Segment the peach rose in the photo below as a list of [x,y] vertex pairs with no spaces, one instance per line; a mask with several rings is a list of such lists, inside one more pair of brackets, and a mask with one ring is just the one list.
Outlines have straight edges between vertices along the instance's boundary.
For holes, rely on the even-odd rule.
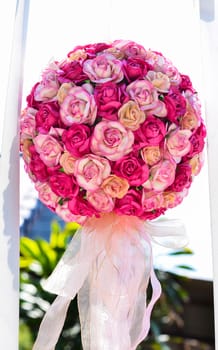
[[166,142],[167,148],[170,154],[174,157],[182,157],[186,155],[190,150],[191,146],[189,139],[191,137],[192,133],[190,130],[185,129],[181,130],[180,129],[176,129],[170,133],[168,137]]
[[60,160],[60,164],[63,168],[65,173],[69,175],[74,173],[75,161],[77,160],[68,152],[66,151],[61,155]]
[[113,210],[114,206],[114,201],[112,197],[111,197],[101,189],[97,189],[97,190],[93,192],[87,191],[87,199],[88,201],[97,211],[102,212],[110,212]]
[[144,122],[146,117],[144,112],[140,110],[138,106],[135,102],[130,100],[121,107],[118,112],[118,118],[121,124],[128,129],[135,131],[136,130],[140,127],[140,124]]
[[161,157],[161,152],[159,146],[146,146],[148,147],[144,147],[141,151],[141,156],[143,160],[144,160],[147,165],[152,166],[156,164],[156,163],[160,161]]
[[49,167],[53,167],[57,165],[61,156],[62,151],[63,149],[59,142],[53,137],[49,135],[40,134],[34,138],[34,142],[35,148],[41,159],[44,163],[46,165]]
[[90,191],[94,191],[98,189],[101,185],[104,179],[108,177],[110,175],[111,169],[110,164],[108,160],[102,157],[97,156],[90,154],[89,154],[75,161],[75,165],[74,174],[76,178],[79,185],[83,188]]
[[31,160],[31,154],[30,149],[29,149],[32,144],[32,141],[29,139],[24,139],[21,144],[21,149],[23,158],[26,163],[29,163]]
[[76,60],[74,61],[85,60],[87,58],[87,54],[85,50],[83,49],[79,49],[75,51],[70,53],[68,57],[69,59],[69,61],[73,61]]
[[60,112],[60,116],[62,121],[66,126],[70,126],[75,123],[80,123],[88,124],[92,125],[95,120],[97,112],[97,107],[95,101],[94,96],[90,94],[84,88],[77,86],[73,86],[68,92],[61,105]]
[[156,87],[157,91],[165,93],[169,91],[170,86],[170,82],[169,77],[165,74],[161,73],[163,72],[148,71],[146,78]]
[[132,151],[132,146],[134,142],[134,135],[132,131],[125,129],[123,125],[119,122],[113,121],[102,121],[96,125],[92,135],[91,144],[91,149],[93,153],[102,156],[104,156],[110,160],[115,161],[121,158],[125,155]]
[[201,153],[194,156],[194,157],[189,160],[189,163],[191,167],[192,173],[194,176],[198,175],[202,168],[204,161],[203,153]]
[[60,105],[61,104],[62,104],[66,96],[68,95],[69,91],[73,86],[73,84],[71,83],[63,83],[60,87],[57,94],[57,99]]
[[115,175],[111,175],[105,179],[102,184],[101,187],[106,194],[113,198],[123,198],[128,191],[129,187],[129,184],[127,180],[123,178],[119,177]]
[[183,199],[187,194],[188,193],[188,189],[185,189],[181,192],[177,192],[169,191],[163,192],[163,201],[164,207],[168,209],[169,208],[173,208],[181,203]]
[[87,74],[91,81],[97,83],[103,83],[111,81],[116,82],[114,83],[120,82],[123,78],[122,64],[121,61],[116,59],[113,55],[106,53],[105,54],[101,54],[97,56],[93,59],[89,59],[84,62],[83,66],[83,70],[85,74]]
[[182,128],[182,129],[186,129],[191,130],[196,129],[199,125],[199,119],[196,114],[195,112],[189,103],[187,103],[187,109],[186,113],[182,116],[180,120],[180,124]]

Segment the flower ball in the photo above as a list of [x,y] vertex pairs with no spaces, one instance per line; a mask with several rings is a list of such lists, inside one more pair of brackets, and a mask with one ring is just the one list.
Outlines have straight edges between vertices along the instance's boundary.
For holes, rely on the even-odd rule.
[[50,63],[42,72],[41,80],[34,85],[26,100],[27,104],[21,114],[20,125],[20,145],[27,172],[34,183],[40,200],[65,221],[75,221],[82,225],[89,217],[99,217],[104,213],[114,212],[119,215],[136,216],[143,220],[151,220],[161,215],[168,209],[177,206],[187,194],[195,176],[200,172],[203,161],[202,152],[205,144],[206,130],[202,119],[200,101],[189,77],[181,73],[162,53],[146,49],[141,45],[131,41],[117,40],[111,43],[101,43],[78,46],[71,50],[63,60]]

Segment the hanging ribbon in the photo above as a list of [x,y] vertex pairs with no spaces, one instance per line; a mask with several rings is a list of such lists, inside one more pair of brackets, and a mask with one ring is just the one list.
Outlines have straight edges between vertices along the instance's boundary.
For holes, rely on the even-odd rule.
[[[83,350],[135,350],[137,346],[148,334],[150,327],[150,318],[153,307],[161,293],[161,286],[154,273],[152,258],[151,239],[156,240],[162,239],[161,244],[174,247],[177,241],[177,248],[185,244],[185,235],[183,225],[176,221],[145,222],[135,217],[121,216],[111,213],[98,218],[89,219],[85,225],[77,231],[63,256],[52,274],[44,284],[46,290],[58,295],[44,317],[33,350],[54,350],[63,326],[70,302],[78,293],[78,304],[81,327]],[[150,281],[152,289],[152,296],[148,303],[147,290]],[[168,239],[172,238],[172,246]],[[165,236],[166,241],[162,242]]]

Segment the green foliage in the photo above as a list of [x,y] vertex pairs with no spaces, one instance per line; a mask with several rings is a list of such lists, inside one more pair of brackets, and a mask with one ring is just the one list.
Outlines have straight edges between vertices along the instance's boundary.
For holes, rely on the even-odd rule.
[[[62,231],[57,222],[52,222],[50,238],[49,242],[39,238],[35,240],[26,237],[22,237],[20,241],[20,345],[19,350],[27,350],[31,349],[39,328],[42,318],[55,296],[43,290],[42,283],[51,273],[65,251],[70,240],[77,229],[78,225],[74,223],[67,223]],[[150,346],[150,350],[166,350],[170,349],[167,344],[162,343],[159,339],[163,325],[176,323],[178,326],[182,326],[182,315],[184,303],[188,301],[188,295],[185,289],[181,285],[179,277],[168,272],[156,270],[156,274],[162,286],[162,294],[153,311],[152,316],[150,335],[146,341],[146,346]],[[80,328],[76,297],[71,303],[62,334],[56,347],[56,350],[67,350],[74,349],[81,350]],[[184,254],[192,254],[190,250],[186,249],[169,254],[171,255]],[[137,350],[144,349],[143,342]],[[181,266],[187,270],[188,266]]]

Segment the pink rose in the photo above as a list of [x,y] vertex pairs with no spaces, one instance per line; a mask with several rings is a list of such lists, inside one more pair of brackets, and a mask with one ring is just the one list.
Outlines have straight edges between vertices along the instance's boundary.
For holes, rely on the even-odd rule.
[[152,83],[147,80],[136,80],[128,85],[126,89],[127,92],[132,100],[133,100],[140,106],[141,110],[151,110],[157,107],[159,103],[157,91],[156,90]]
[[163,68],[163,73],[165,73],[169,78],[172,85],[179,85],[181,81],[181,77],[179,72],[175,66],[168,60],[167,59],[166,63]]
[[85,154],[90,153],[90,136],[91,132],[89,127],[87,125],[81,124],[73,124],[73,126],[63,132],[62,139],[65,147],[73,156],[77,158],[81,157]]
[[89,154],[80,159],[76,160],[75,165],[74,174],[76,178],[79,185],[83,188],[90,191],[96,191],[101,185],[104,179],[108,177],[111,171],[111,169],[109,161],[105,158]]
[[88,79],[88,76],[83,72],[83,68],[81,64],[77,61],[68,62],[66,61],[60,65],[60,69],[61,71],[59,74],[58,79],[61,84],[64,83],[73,82],[76,84]]
[[71,213],[75,215],[79,215],[83,217],[99,216],[99,214],[97,210],[84,198],[85,194],[84,192],[85,191],[81,192],[76,196],[71,199],[68,203],[68,207]]
[[163,93],[167,93],[170,87],[170,82],[169,77],[161,72],[157,72],[150,70],[149,70],[146,76],[147,79],[154,85],[157,90],[158,91]]
[[140,192],[133,189],[130,189],[124,197],[120,199],[116,199],[115,207],[114,211],[118,214],[120,215],[141,216],[143,212],[142,206],[141,203],[141,190]]
[[114,164],[113,171],[115,174],[123,178],[127,179],[130,186],[139,186],[143,184],[148,179],[149,175],[149,170],[147,164],[144,163],[144,161],[133,154],[128,154],[130,155],[125,156],[121,159],[120,159]]
[[36,128],[40,133],[47,134],[52,126],[54,127],[59,125],[58,118],[59,120],[59,106],[57,102],[51,102],[47,103],[42,103],[35,117],[36,121]]
[[60,198],[52,191],[48,183],[43,183],[37,182],[39,183],[36,183],[35,187],[39,194],[39,198],[43,203],[51,208],[55,208]]
[[102,156],[104,156],[110,160],[115,161],[121,158],[125,155],[131,152],[134,141],[134,135],[132,131],[125,129],[121,123],[114,121],[102,121],[95,126],[92,136],[91,141],[91,151],[95,154]]
[[34,143],[36,151],[39,153],[40,157],[45,164],[49,167],[52,167],[57,165],[59,161],[63,149],[59,142],[53,137],[49,135],[44,135],[40,134],[34,138]]
[[33,176],[31,176],[31,178],[39,181],[42,182],[46,181],[48,177],[48,173],[47,168],[43,161],[41,159],[39,155],[36,151],[34,146],[33,145],[29,147],[30,156],[31,156],[28,168]]
[[165,159],[154,165],[150,170],[150,173],[149,180],[144,183],[143,186],[145,189],[159,192],[163,191],[173,183],[175,179],[176,165],[176,164],[173,160]]
[[126,61],[123,62],[123,68],[124,74],[127,79],[128,82],[138,79],[144,78],[147,72],[147,65],[144,59],[141,58],[136,56],[137,57],[128,57]]
[[189,139],[192,134],[190,130],[186,129],[180,130],[182,129],[176,129],[168,134],[166,143],[169,153],[174,157],[182,157],[186,155],[190,150],[191,146]]
[[67,175],[63,173],[59,172],[54,173],[54,174],[50,176],[49,181],[50,186],[53,192],[57,195],[63,198],[71,198],[75,196],[79,193],[79,187],[75,180],[73,176]]
[[147,190],[143,189],[142,198],[142,206],[144,211],[151,211],[160,208],[164,207],[164,202],[162,193],[158,193],[150,191],[148,192]]
[[192,180],[192,171],[191,166],[187,163],[182,163],[184,164],[179,164],[176,169],[175,179],[171,186],[170,186],[168,190],[170,191],[181,192],[186,188],[189,188],[191,184]]
[[50,101],[56,97],[59,87],[59,85],[57,77],[57,70],[60,68],[54,63],[52,63],[43,73],[42,78],[42,82],[39,83],[36,87],[34,93],[34,98],[36,101],[40,101],[45,102]]
[[84,60],[83,69],[84,73],[87,74],[91,81],[97,83],[103,83],[107,82],[112,81],[116,83],[120,82],[123,78],[122,65],[121,61],[116,59],[113,55],[106,53],[107,54],[103,54],[99,55],[93,59],[89,59],[85,61]]
[[113,210],[114,206],[114,202],[113,198],[106,193],[101,189],[100,188],[93,192],[91,192],[87,191],[87,199],[88,201],[97,211],[102,212],[110,212]]
[[37,112],[38,111],[32,108],[26,108],[23,112],[21,116],[20,123],[21,140],[28,139],[33,139],[36,133],[36,127],[35,116]]
[[98,116],[110,120],[117,120],[117,114],[118,110],[129,98],[124,89],[126,85],[121,85],[119,86],[113,82],[108,82],[103,84],[99,85],[96,86],[94,94],[96,102],[98,109]]
[[70,126],[75,123],[83,124],[88,124],[92,125],[94,122],[96,117],[97,109],[93,95],[89,94],[84,88],[78,86],[74,86],[69,90],[67,95],[64,99],[60,109],[60,116],[62,121],[66,126]]
[[160,120],[159,119],[152,116],[150,116],[146,118],[145,123],[141,124],[140,128],[136,130],[134,134],[135,138],[135,148],[141,148],[145,146],[154,146],[159,145],[164,138],[166,134],[166,128],[164,123]]
[[121,51],[127,57],[133,56],[136,57],[140,57],[145,58],[146,54],[146,51],[143,46],[136,43],[132,41],[126,40],[117,40],[113,42],[113,46]]
[[56,207],[56,214],[62,218],[65,222],[75,222],[81,225],[84,224],[87,219],[87,217],[86,216],[76,215],[71,212],[68,207],[68,203],[67,201],[62,204],[63,205],[58,204]]

